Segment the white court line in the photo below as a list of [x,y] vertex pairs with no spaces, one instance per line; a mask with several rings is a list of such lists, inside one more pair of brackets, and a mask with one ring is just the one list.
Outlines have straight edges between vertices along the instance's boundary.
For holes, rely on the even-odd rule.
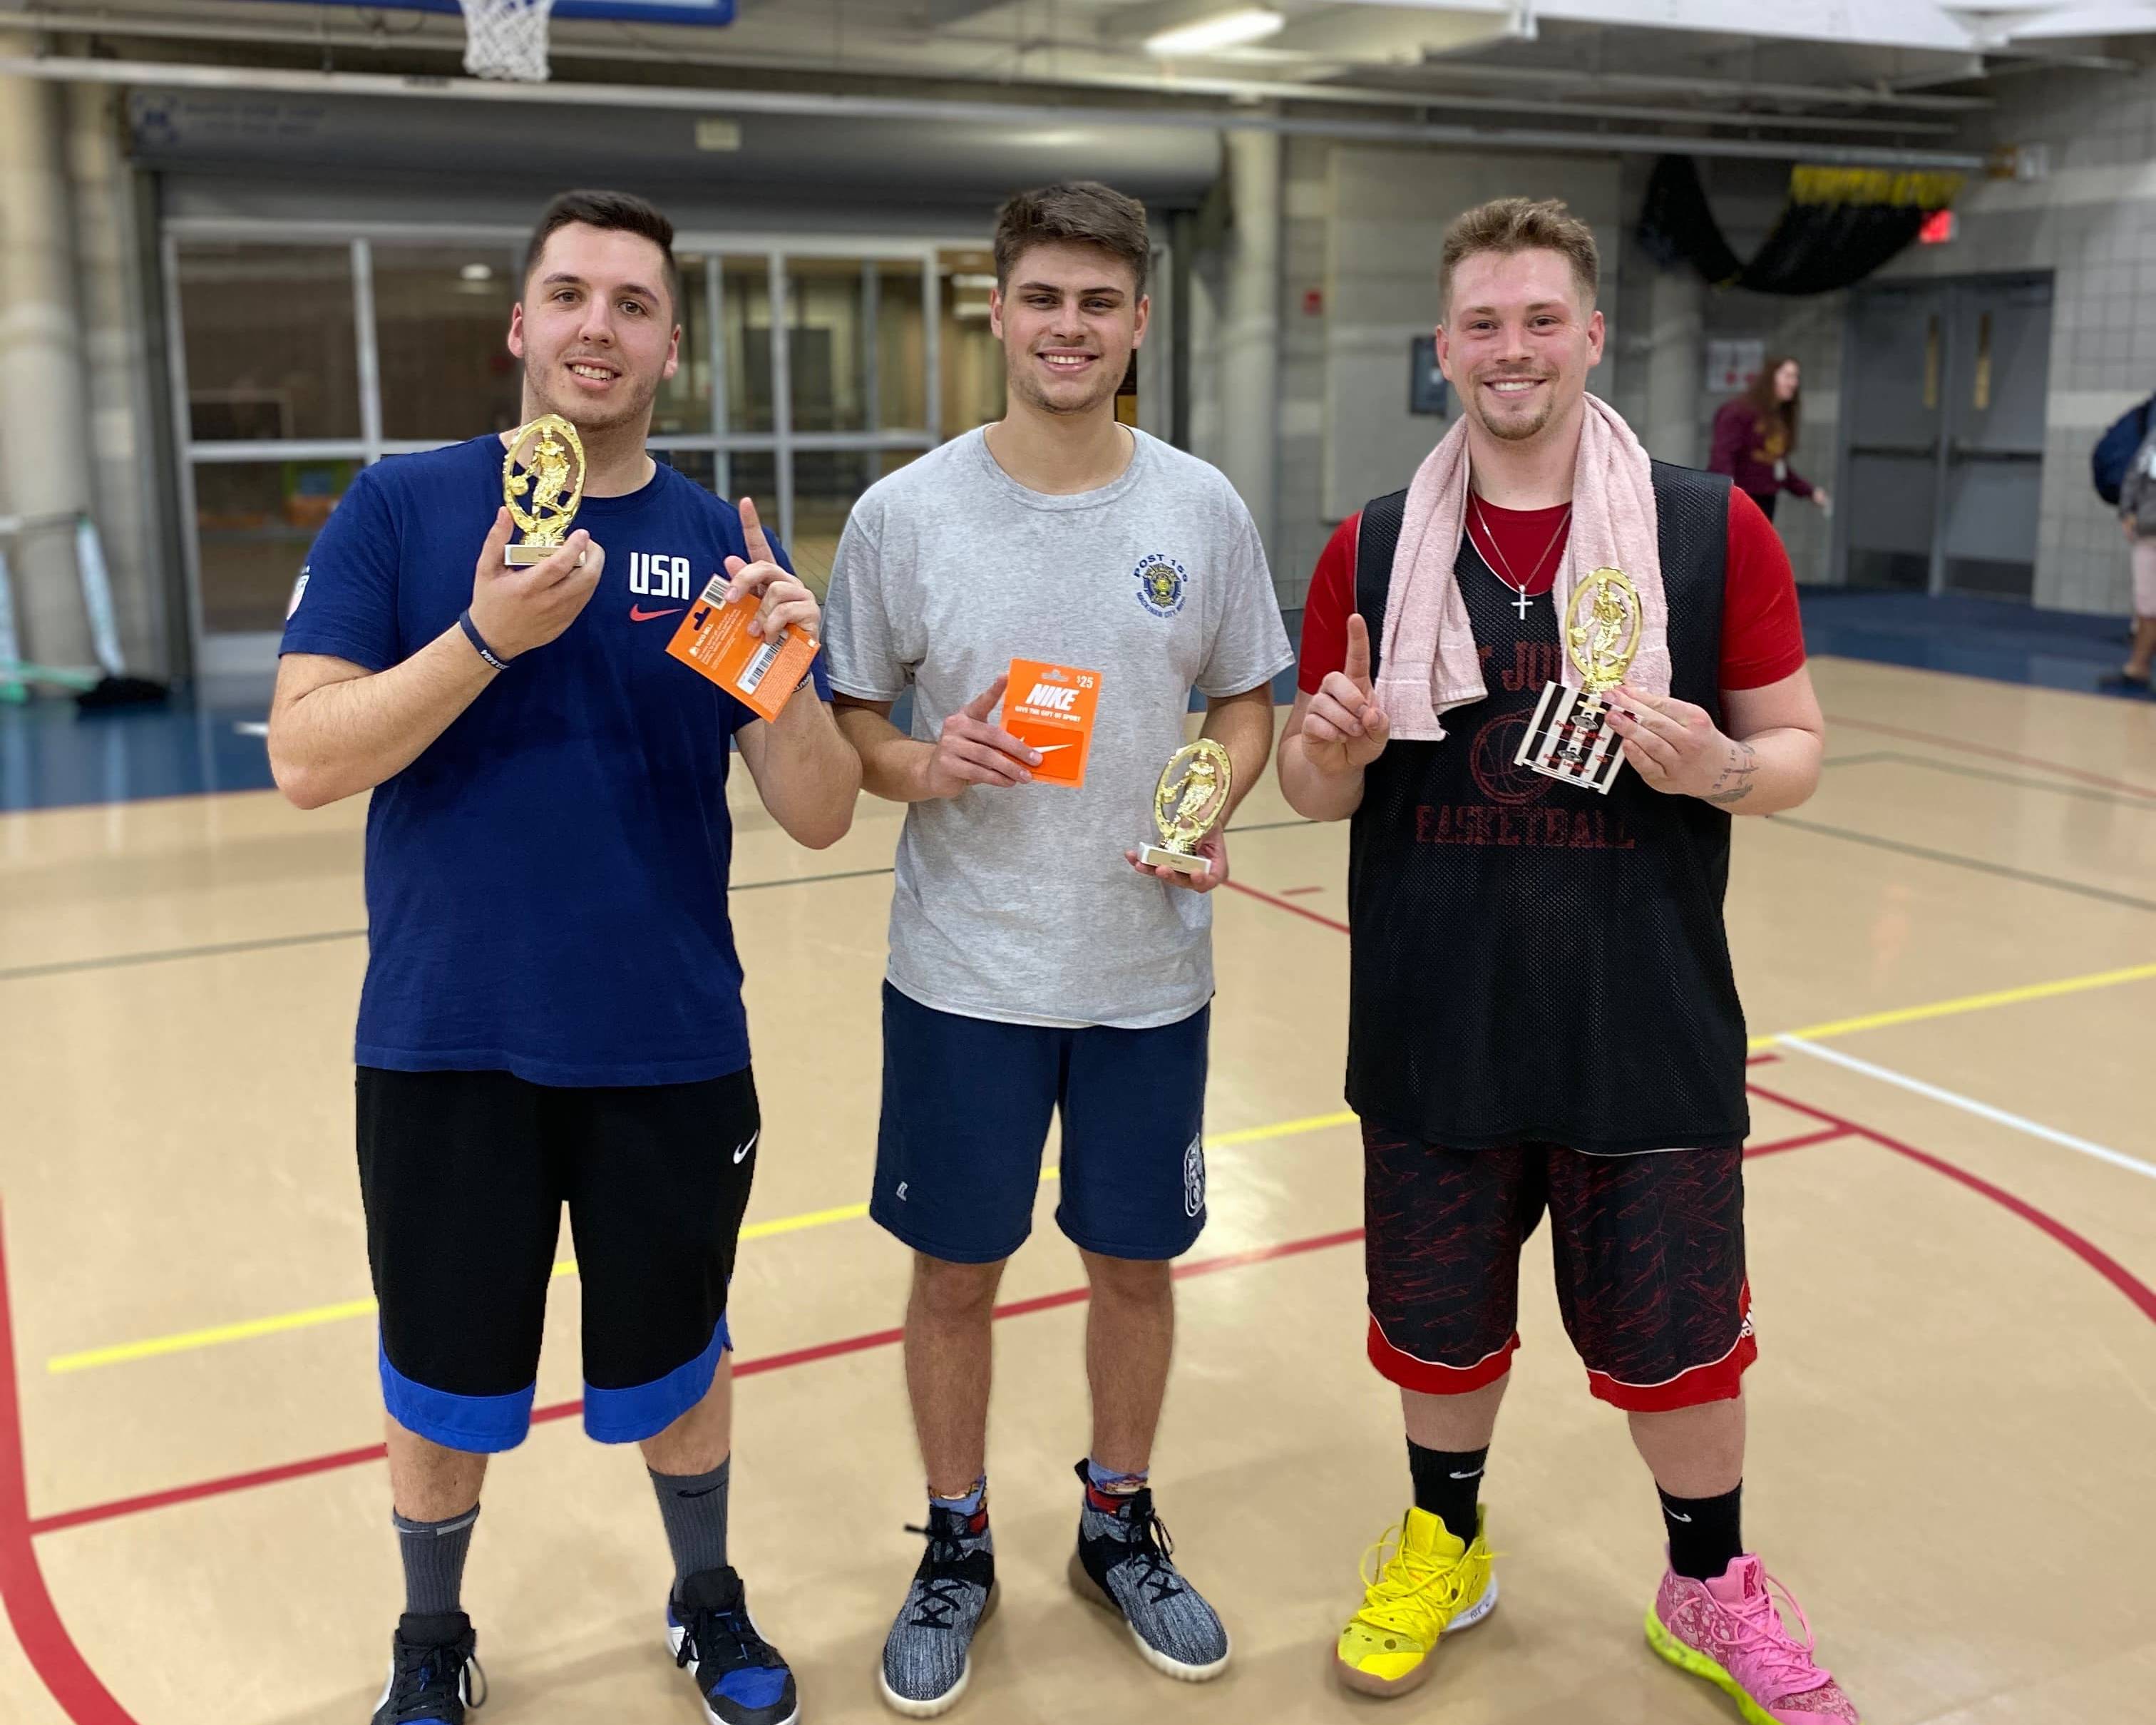
[[1779,1045],[1847,1069],[2115,1166],[2156,1180],[2156,1165],[1837,1050],[1824,1047],[1794,1035],[1784,1034],[1774,1039]]

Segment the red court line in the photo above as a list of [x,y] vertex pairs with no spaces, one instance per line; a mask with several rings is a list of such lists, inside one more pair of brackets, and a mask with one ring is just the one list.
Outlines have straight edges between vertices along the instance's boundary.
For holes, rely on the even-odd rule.
[[2156,1291],[2071,1227],[2004,1189],[1957,1165],[1886,1134],[1820,1109],[1753,1087],[1753,1093],[1840,1128],[1942,1175],[1992,1200],[2064,1245],[2119,1291],[2153,1322],[2156,1322]]
[[0,1229],[0,1600],[29,1663],[61,1709],[77,1725],[137,1725],[88,1666],[60,1619],[47,1588],[33,1546],[27,1500],[27,1473],[7,1290],[4,1230]]
[[1230,878],[1221,884],[1224,886],[1343,934],[1350,932],[1348,924]]
[[2092,784],[2156,800],[2156,788],[2102,775],[2044,758],[2022,754],[1948,736],[1862,720],[1829,716],[1827,721],[1830,726],[1846,726],[1960,752],[2033,767]]

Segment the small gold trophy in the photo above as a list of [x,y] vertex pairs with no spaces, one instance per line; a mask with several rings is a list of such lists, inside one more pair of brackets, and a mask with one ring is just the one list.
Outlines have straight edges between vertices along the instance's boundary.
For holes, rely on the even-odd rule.
[[585,453],[575,426],[560,415],[547,414],[516,429],[509,444],[503,465],[503,501],[524,536],[506,548],[505,561],[509,567],[526,567],[543,562],[563,547],[582,499],[586,475]]
[[1165,845],[1142,845],[1139,855],[1146,867],[1164,866],[1185,874],[1210,873],[1210,860],[1194,854],[1194,847],[1214,829],[1228,809],[1232,780],[1232,761],[1225,747],[1213,738],[1203,738],[1177,751],[1160,776],[1154,801],[1154,818]]
[[1564,649],[1584,680],[1576,690],[1555,682],[1546,685],[1516,757],[1516,764],[1558,780],[1607,793],[1624,762],[1621,742],[1609,726],[1604,694],[1621,683],[1642,642],[1645,617],[1639,592],[1621,570],[1598,568],[1574,589],[1568,610]]

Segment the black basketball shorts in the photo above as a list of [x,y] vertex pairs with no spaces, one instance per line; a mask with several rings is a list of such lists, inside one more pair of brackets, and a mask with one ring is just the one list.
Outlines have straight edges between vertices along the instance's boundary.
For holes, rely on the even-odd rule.
[[380,1375],[387,1410],[404,1428],[452,1450],[490,1453],[520,1444],[530,1425],[546,1307],[566,1204],[582,1287],[584,1425],[599,1442],[636,1442],[660,1432],[704,1399],[731,1341],[725,1320],[727,1289],[756,1163],[761,1117],[750,1070],[697,1083],[608,1088],[548,1088],[500,1071],[408,1072],[362,1066],[357,1081],[358,1160],[374,1288],[380,1308]]
[[1367,1350],[1379,1373],[1405,1388],[1433,1395],[1467,1394],[1503,1378],[1519,1345],[1517,1322],[1519,1254],[1546,1211],[1551,1220],[1556,1286],[1562,1317],[1596,1397],[1633,1413],[1668,1411],[1738,1396],[1743,1373],[1756,1358],[1744,1250],[1742,1147],[1593,1156],[1557,1145],[1534,1143],[1466,1151],[1418,1142],[1365,1123],[1366,1260],[1370,1317]]

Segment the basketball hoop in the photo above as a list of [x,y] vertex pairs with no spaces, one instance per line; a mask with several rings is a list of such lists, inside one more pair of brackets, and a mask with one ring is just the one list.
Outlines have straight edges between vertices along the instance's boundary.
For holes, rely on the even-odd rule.
[[458,0],[467,22],[468,38],[465,64],[467,72],[480,78],[541,83],[548,80],[548,23],[555,0]]

